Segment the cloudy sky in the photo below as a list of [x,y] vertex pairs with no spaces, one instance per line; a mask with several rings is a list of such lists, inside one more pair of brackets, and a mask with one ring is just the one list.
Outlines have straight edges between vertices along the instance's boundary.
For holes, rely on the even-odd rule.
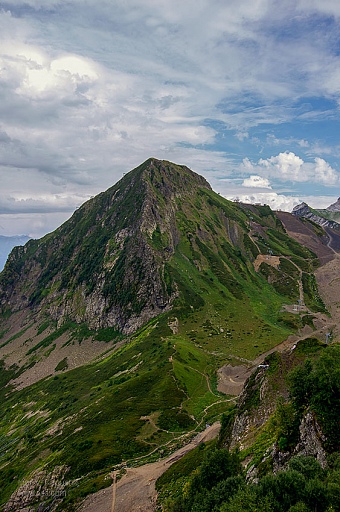
[[74,209],[90,197],[114,184],[122,175],[151,156],[186,165],[207,178],[214,189],[227,197],[270,204],[274,208],[288,210],[303,200],[315,207],[327,207],[340,195],[340,148],[339,125],[340,85],[340,1],[335,0],[10,0],[0,4],[0,235],[28,234],[37,238],[54,229],[71,215]]

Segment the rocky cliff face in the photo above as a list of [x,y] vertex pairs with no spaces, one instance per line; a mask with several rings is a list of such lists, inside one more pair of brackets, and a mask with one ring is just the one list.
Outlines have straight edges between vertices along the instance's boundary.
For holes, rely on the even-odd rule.
[[233,449],[237,448],[244,449],[251,445],[254,440],[254,433],[264,425],[274,411],[279,393],[275,393],[275,397],[268,393],[268,389],[267,368],[263,367],[256,369],[247,382],[238,400],[238,414],[236,415],[232,430],[229,447]]
[[[242,450],[246,449],[250,452],[248,471],[248,480],[254,481],[269,469],[276,473],[287,468],[291,459],[297,456],[314,457],[324,469],[327,465],[327,454],[332,451],[330,439],[324,432],[328,430],[333,436],[333,432],[327,425],[322,428],[323,417],[317,415],[315,404],[311,405],[307,401],[311,399],[311,388],[304,396],[310,395],[305,401],[305,405],[298,408],[292,405],[293,395],[289,385],[290,379],[288,375],[293,368],[299,369],[302,360],[300,351],[298,356],[290,351],[280,355],[274,353],[249,377],[239,398],[237,412],[226,445],[232,449],[238,448]],[[257,452],[256,458],[251,456]],[[305,384],[301,381],[302,389]],[[262,456],[258,455],[262,450]]]
[[325,209],[332,212],[340,212],[340,198],[338,198],[338,200],[334,203]]
[[7,503],[4,507],[4,512],[13,512],[21,510],[35,510],[38,505],[38,510],[44,510],[55,511],[66,495],[66,483],[64,479],[68,469],[64,467],[55,467],[52,471],[42,470],[35,471],[30,480],[26,482],[18,489],[14,492]]
[[75,212],[71,219],[53,233],[38,241],[32,240],[24,247],[17,247],[11,254],[5,269],[0,278],[0,297],[2,310],[16,311],[27,308],[33,311],[43,310],[61,325],[68,318],[78,323],[85,322],[93,329],[114,327],[125,333],[132,332],[151,318],[168,309],[177,295],[176,285],[170,286],[165,269],[167,260],[173,255],[179,240],[179,234],[176,224],[176,213],[183,203],[200,188],[211,189],[205,179],[187,168],[154,159],[150,159],[126,175],[112,188],[90,200]]
[[292,214],[298,217],[302,217],[308,219],[325,228],[325,227],[333,229],[340,230],[340,204],[339,199],[338,201],[324,210],[316,210],[311,208],[308,204],[304,202],[294,207]]
[[[327,454],[324,448],[324,444],[326,440],[321,428],[312,412],[309,409],[302,418],[299,427],[299,434],[298,441],[295,447],[290,451],[285,452],[280,450],[277,444],[275,443],[268,449],[262,461],[263,462],[270,461],[274,473],[287,469],[290,460],[294,457],[299,456],[312,457],[317,460],[322,468],[327,467]],[[258,472],[256,468],[252,467],[249,475],[252,480],[256,479]]]

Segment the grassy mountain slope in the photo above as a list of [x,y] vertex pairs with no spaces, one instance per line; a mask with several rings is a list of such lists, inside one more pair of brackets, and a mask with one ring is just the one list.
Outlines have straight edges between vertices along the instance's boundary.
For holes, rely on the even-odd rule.
[[6,262],[8,255],[13,248],[14,247],[18,245],[23,245],[29,240],[29,236],[4,236],[0,235],[0,272],[1,272]]
[[[266,359],[267,368],[259,368],[248,381],[240,398],[237,408],[224,415],[219,440],[211,445],[202,445],[175,464],[157,480],[157,486],[162,510],[188,512],[199,510],[200,512],[249,511],[255,510],[284,512],[303,511],[339,511],[340,482],[339,478],[340,458],[339,452],[338,421],[340,410],[339,392],[340,348],[338,344],[327,346],[311,338],[300,342],[294,351],[281,354],[275,353]],[[231,445],[233,452],[226,450]]]
[[321,216],[330,221],[336,222],[336,223],[340,224],[340,211],[330,211],[326,209],[321,209],[323,210],[318,209],[317,211],[316,209],[317,214]]
[[[316,255],[287,236],[281,223],[269,207],[231,203],[213,192],[205,180],[185,167],[151,159],[126,175],[116,185],[79,208],[70,220],[53,233],[13,251],[0,278],[0,292],[2,312],[0,328],[0,355],[3,359],[0,420],[0,457],[1,503],[8,501],[12,493],[27,481],[27,490],[38,486],[51,490],[45,499],[33,492],[26,505],[55,501],[60,510],[71,509],[79,497],[110,484],[109,470],[125,461],[146,461],[163,454],[185,440],[184,433],[193,433],[229,409],[230,399],[217,391],[216,370],[224,364],[253,359],[278,344],[306,323],[301,314],[295,315],[282,311],[283,305],[296,303],[302,287],[311,312],[324,311],[324,306],[316,293],[312,272],[318,263]],[[71,356],[86,340],[87,344],[103,343],[92,363],[69,365]],[[52,481],[47,479],[46,473],[60,475]],[[19,491],[10,503],[23,499]],[[29,373],[31,381],[18,386]],[[312,313],[308,321],[313,328]],[[58,485],[64,491],[57,495]]]

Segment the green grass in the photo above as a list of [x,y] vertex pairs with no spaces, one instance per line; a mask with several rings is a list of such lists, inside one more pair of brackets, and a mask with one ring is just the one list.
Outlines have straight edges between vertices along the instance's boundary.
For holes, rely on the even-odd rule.
[[202,463],[207,452],[209,452],[216,445],[216,441],[209,441],[211,442],[201,444],[196,448],[195,448],[185,455],[179,460],[175,462],[172,466],[157,479],[156,483],[156,487],[157,491],[161,491],[163,487],[168,487],[170,483],[179,479],[183,477],[189,477],[194,470]]
[[[181,433],[203,428],[206,421],[213,421],[230,409],[228,399],[216,391],[216,370],[225,364],[245,359],[250,361],[278,344],[310,320],[281,313],[282,306],[298,294],[299,271],[291,261],[304,272],[304,289],[309,301],[316,307],[321,307],[315,294],[315,284],[309,273],[315,263],[315,255],[288,238],[268,206],[247,208],[227,201],[204,187],[183,198],[177,194],[176,236],[180,238],[174,252],[167,251],[171,238],[161,221],[167,201],[160,199],[160,218],[153,233],[145,234],[145,240],[128,238],[121,247],[112,235],[112,224],[118,231],[131,224],[144,196],[136,197],[136,188],[130,186],[125,195],[115,187],[75,212],[70,222],[51,235],[30,244],[28,250],[44,268],[31,301],[37,305],[43,298],[49,299],[52,293],[68,293],[67,298],[74,305],[79,315],[83,314],[85,300],[78,285],[84,285],[85,295],[95,289],[99,274],[105,276],[104,295],[109,307],[120,307],[125,320],[142,311],[149,297],[140,296],[148,273],[139,251],[150,250],[152,267],[159,271],[162,297],[175,296],[172,309],[148,322],[115,351],[100,361],[71,370],[66,357],[57,364],[55,370],[62,373],[21,390],[9,392],[4,386],[21,371],[17,368],[1,368],[3,404],[0,409],[0,443],[4,439],[4,448],[0,453],[0,467],[14,468],[18,478],[15,483],[8,473],[1,488],[1,504],[5,502],[16,485],[43,464],[69,466],[68,480],[82,478],[78,487],[70,491],[68,507],[78,498],[107,484],[104,474],[123,461],[146,460],[157,445],[161,450],[168,441],[175,445]],[[54,350],[58,337],[65,336],[66,344],[88,338],[114,343],[124,338],[114,327],[93,331],[85,324],[68,320],[29,349],[27,354],[34,358]],[[261,250],[282,256],[279,271],[264,265],[261,272],[255,273],[252,263],[258,252],[249,235],[249,220],[262,228],[257,240]],[[154,198],[162,195],[160,191],[164,185],[160,173],[148,177]],[[255,458],[269,441],[270,433],[264,431],[253,454]],[[246,407],[256,407],[259,402],[259,390],[254,386]],[[55,236],[56,259],[49,261],[48,247]],[[37,330],[39,336],[54,324],[44,320]],[[152,416],[157,427],[147,428],[144,416]],[[178,332],[174,334],[167,324],[177,318]],[[179,167],[175,178],[178,186],[184,178]],[[117,211],[112,210],[112,193],[117,195]],[[138,168],[134,174],[137,185],[144,168]],[[186,469],[180,470],[181,478],[186,478],[190,465]],[[96,220],[99,206],[103,216],[99,224]],[[61,238],[72,242],[61,245]],[[120,184],[129,186],[127,178]],[[313,351],[313,345],[303,349]]]
[[17,333],[11,337],[3,343],[0,346],[1,349],[13,341],[21,337],[33,324],[31,324],[21,330]]
[[50,320],[46,320],[46,321],[42,323],[39,327],[37,331],[37,335],[39,335],[43,333],[49,326],[50,328],[51,322]]
[[[0,465],[11,459],[20,445],[19,475],[34,470],[31,461],[39,458],[39,454],[49,451],[49,464],[70,466],[69,478],[74,478],[90,471],[100,471],[126,460],[146,454],[156,445],[165,443],[178,433],[195,428],[196,424],[188,415],[194,413],[201,419],[203,408],[221,399],[209,392],[206,379],[197,372],[202,370],[209,375],[213,368],[212,357],[179,335],[174,336],[167,326],[168,316],[164,315],[141,330],[130,342],[119,349],[116,353],[97,363],[70,371],[66,369],[66,359],[60,362],[55,370],[63,370],[62,374],[45,380],[10,395],[6,401],[6,413],[0,421],[1,432],[14,432],[7,437],[10,444],[7,451],[0,456]],[[160,411],[157,421],[160,432],[154,432],[146,442],[138,437],[145,423],[140,418],[156,411]],[[61,418],[63,422],[63,436],[45,434]],[[209,410],[211,417],[220,415],[228,405],[219,404]],[[10,482],[2,487],[2,502],[8,498],[13,486]],[[185,380],[185,364],[176,360],[176,356],[187,359],[192,366]],[[130,378],[120,380],[113,377],[121,372]],[[202,382],[200,391],[194,388],[197,382]],[[31,413],[41,411],[38,415],[27,416],[27,412]],[[189,400],[184,388],[189,389],[191,396]],[[161,338],[158,332],[163,332],[166,336]],[[173,364],[169,359],[173,356]]]
[[314,275],[303,272],[302,276],[302,280],[305,302],[306,306],[313,312],[319,312],[328,313],[327,309],[320,296],[318,292],[316,281]]
[[55,370],[56,372],[61,371],[63,371],[67,369],[68,368],[68,364],[67,357],[66,357],[60,361],[55,368]]
[[254,464],[254,465],[258,466],[262,460],[265,453],[269,447],[273,445],[276,440],[276,430],[273,422],[270,418],[264,425],[260,427],[256,435],[255,442],[248,448],[241,451],[240,455],[243,460],[249,458],[249,461],[247,465],[249,467]]

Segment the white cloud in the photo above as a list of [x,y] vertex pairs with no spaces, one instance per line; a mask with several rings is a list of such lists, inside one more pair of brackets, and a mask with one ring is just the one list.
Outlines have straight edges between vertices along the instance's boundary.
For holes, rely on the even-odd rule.
[[340,180],[340,176],[324,159],[317,157],[315,160],[315,181],[323,183],[329,185],[335,185],[339,184]]
[[279,210],[291,212],[294,206],[302,202],[299,197],[290,196],[286,196],[272,192],[261,192],[257,193],[239,194],[232,196],[224,196],[228,199],[233,201],[237,200],[241,202],[253,204],[266,204],[270,206],[272,210]]
[[26,235],[35,238],[39,238],[49,232],[52,232],[70,217],[72,212],[47,212],[43,214],[30,213],[0,214],[0,234],[5,236]]
[[235,134],[236,138],[242,142],[246,139],[250,138],[249,137],[249,133],[244,131],[242,132],[238,132]]
[[336,17],[340,17],[340,6],[338,0],[324,0],[321,2],[318,0],[298,0],[297,5],[298,9],[302,11],[309,11],[320,12],[324,14],[328,14]]
[[267,176],[283,182],[289,181],[294,182],[307,182],[320,183],[329,186],[334,186],[340,184],[340,176],[338,172],[329,165],[324,159],[317,157],[314,159],[314,163],[310,162],[306,162],[300,157],[288,151],[266,159],[261,159],[255,164],[250,162],[249,159],[244,159],[241,168],[242,171],[254,171],[263,177]]
[[[291,152],[286,152],[266,159],[267,160],[260,159],[258,163],[259,167],[262,167],[269,170],[270,175],[273,171],[284,181],[290,180],[295,181],[301,181],[301,168],[304,163],[302,159]],[[302,176],[302,181],[306,181],[305,180]]]
[[274,192],[268,192],[252,193],[254,192],[242,193],[242,189],[238,189],[240,193],[223,195],[230,200],[253,204],[266,204],[270,206],[272,210],[279,210],[291,212],[295,206],[304,202],[313,208],[318,209],[324,209],[337,201],[337,196],[295,196],[279,194]]
[[309,142],[303,139],[302,139],[298,141],[298,143],[300,147],[304,147],[306,148],[310,146]]
[[[133,0],[125,3],[115,0],[69,0],[62,2],[55,0],[13,0],[5,4],[7,11],[0,10],[0,130],[5,136],[0,141],[0,167],[1,193],[8,198],[22,199],[17,183],[34,202],[45,197],[53,209],[56,197],[62,206],[65,198],[93,194],[110,186],[125,172],[150,156],[178,161],[208,176],[227,175],[238,167],[244,145],[255,145],[250,128],[269,124],[276,125],[294,120],[298,114],[294,103],[305,97],[323,96],[339,100],[339,56],[334,51],[332,39],[334,32],[326,33],[316,22],[314,30],[305,29],[310,14],[327,13],[335,16],[338,11],[337,3],[327,0],[321,4],[317,0],[276,3],[274,10],[269,0],[203,0],[199,1]],[[279,153],[282,148],[291,147],[279,137],[271,136],[267,142],[276,145],[278,155],[252,163],[249,158],[243,161],[242,173],[262,178],[261,186],[267,188],[271,178],[296,182],[307,181],[329,185],[339,183],[337,172],[314,151],[318,156],[313,163],[291,152]],[[211,120],[232,129],[230,139],[241,148],[232,165],[223,150],[229,146],[216,145],[216,126]],[[304,134],[299,134],[294,141],[301,141],[300,148],[315,147],[312,140],[306,143]],[[248,185],[252,188],[261,182],[250,177]],[[225,129],[225,143],[230,143]]]
[[75,208],[79,206],[90,197],[86,197],[77,195],[52,195],[50,194],[46,196],[26,197],[19,196],[15,197],[11,196],[7,197],[0,194],[0,214],[13,213],[17,212],[30,213],[62,212],[72,212]]
[[258,188],[272,188],[268,179],[262,177],[257,175],[252,175],[248,178],[244,179],[243,183],[242,184],[243,187]]

